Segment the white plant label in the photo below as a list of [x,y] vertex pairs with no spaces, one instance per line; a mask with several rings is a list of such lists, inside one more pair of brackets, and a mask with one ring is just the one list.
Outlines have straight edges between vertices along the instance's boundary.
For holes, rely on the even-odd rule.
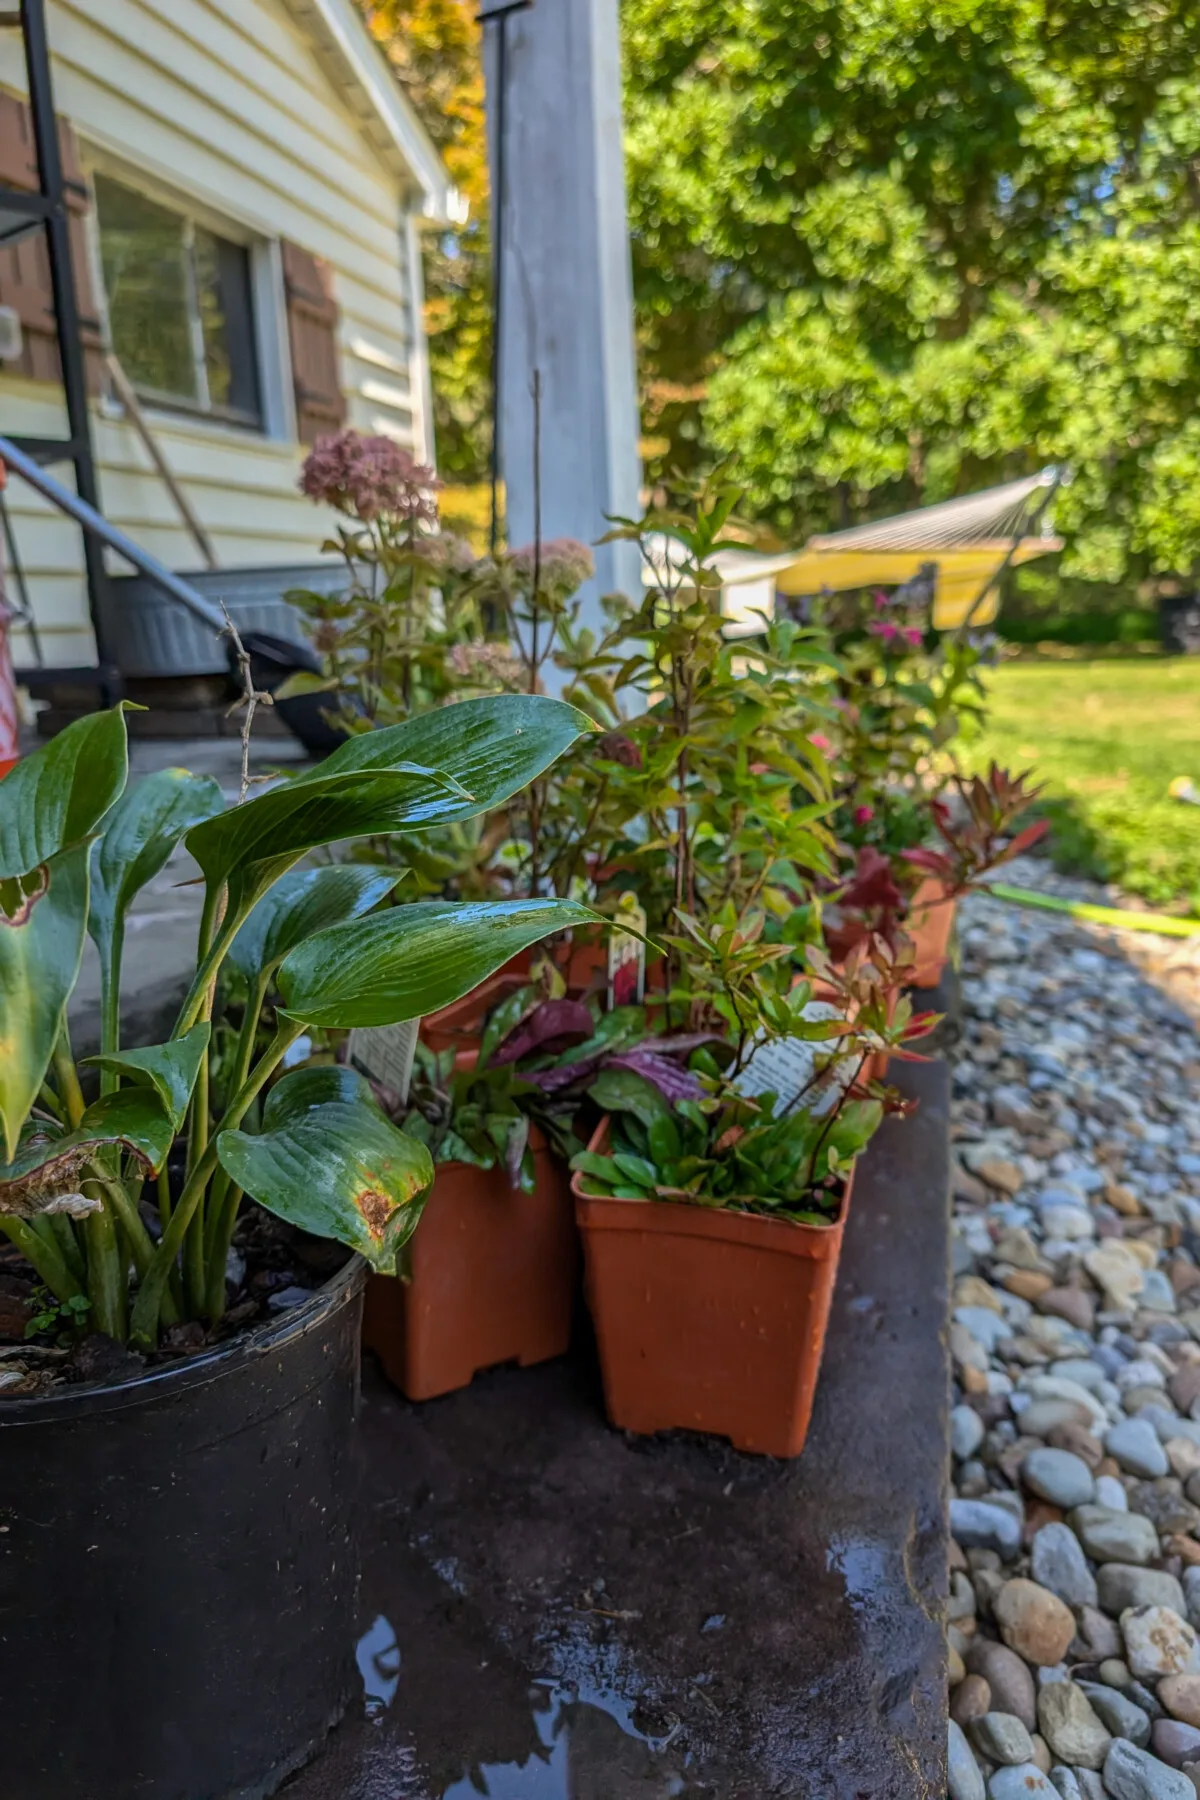
[[[823,1116],[852,1084],[855,1068],[854,1058],[847,1058],[836,1064],[818,1080],[814,1080],[819,1060],[828,1056],[836,1047],[838,1040],[813,1041],[789,1038],[763,1041],[753,1048],[748,1061],[735,1081],[739,1090],[750,1097],[773,1091],[778,1097],[777,1112],[781,1112],[804,1093],[804,1105],[815,1115]],[[802,1014],[806,1020],[818,1022],[837,1019],[842,1016],[838,1008],[825,1001],[809,1001]]]
[[372,1028],[355,1028],[349,1033],[348,1060],[358,1071],[394,1092],[403,1103],[407,1101],[413,1066],[420,1020],[416,1019],[387,1026]]

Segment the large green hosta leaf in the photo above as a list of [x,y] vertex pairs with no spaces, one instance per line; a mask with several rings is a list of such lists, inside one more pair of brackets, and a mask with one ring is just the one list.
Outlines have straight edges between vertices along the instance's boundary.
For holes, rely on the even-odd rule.
[[232,943],[228,958],[248,981],[271,973],[289,952],[314,933],[372,910],[402,878],[402,871],[359,864],[339,864],[315,869],[294,870],[280,878],[254,908]]
[[309,849],[341,839],[388,833],[464,816],[463,789],[450,777],[425,766],[406,763],[396,768],[286,782],[190,830],[185,841],[213,890],[228,880],[231,911],[252,903]]
[[6,1159],[16,1156],[20,1130],[40,1090],[78,973],[86,934],[89,846],[86,841],[48,860],[35,891],[12,919],[0,913],[0,1114]]
[[147,776],[123,794],[112,810],[93,852],[88,930],[97,945],[103,967],[108,967],[128,909],[140,889],[160,872],[183,835],[195,825],[221,812],[224,804],[220,783],[210,777],[199,777],[179,768],[166,768]]
[[127,779],[127,745],[123,706],[79,719],[17,764],[0,785],[0,881],[25,875],[91,833],[120,795]]
[[0,1169],[0,1212],[29,1218],[40,1212],[62,1210],[54,1202],[78,1189],[98,1154],[109,1149],[124,1149],[135,1157],[144,1174],[156,1175],[165,1163],[175,1136],[175,1127],[156,1090],[129,1088],[102,1097],[86,1109],[78,1127],[73,1132],[40,1120],[27,1123],[14,1158]]
[[492,809],[538,776],[590,723],[577,709],[547,697],[514,695],[464,702],[380,731],[353,737],[320,766],[190,831],[186,841],[212,887],[229,880],[229,907],[240,909],[256,898],[308,849],[334,841],[454,823]]
[[[181,1129],[210,1036],[211,1026],[201,1021],[181,1036],[159,1045],[122,1052],[104,1053],[83,1059],[113,1073],[125,1076],[133,1085],[153,1092],[174,1134]],[[93,1106],[84,1119],[96,1112]]]
[[582,734],[596,729],[584,713],[564,702],[539,695],[504,695],[467,700],[427,712],[396,726],[352,736],[316,769],[298,778],[303,782],[356,771],[389,767],[400,757],[451,773],[475,799],[474,807],[457,815],[461,820],[503,804],[551,765]]
[[342,1242],[363,1255],[380,1273],[395,1274],[397,1255],[414,1231],[435,1172],[428,1148],[392,1125],[374,1102],[368,1084],[347,1068],[317,1067],[285,1076],[273,1089],[265,1106],[262,1132],[225,1131],[216,1145],[220,1162],[233,1181],[263,1207],[303,1230]]
[[578,925],[606,922],[593,909],[569,900],[535,899],[504,902],[417,902],[337,926],[309,938],[285,959],[278,973],[278,986],[289,1016],[306,1024],[329,1028],[378,1026],[423,1016],[461,998],[520,951],[550,934]]

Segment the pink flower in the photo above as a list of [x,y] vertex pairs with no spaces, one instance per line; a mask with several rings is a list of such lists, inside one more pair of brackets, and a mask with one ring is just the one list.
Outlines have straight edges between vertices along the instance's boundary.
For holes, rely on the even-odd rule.
[[832,744],[825,735],[819,732],[815,732],[808,735],[808,741],[816,748],[826,754],[832,752]]
[[889,596],[881,589],[874,590],[873,600],[876,610],[883,610],[889,603]]
[[904,639],[912,648],[920,648],[924,641],[922,631],[916,627],[906,627],[903,632]]
[[862,804],[854,809],[853,818],[856,825],[863,825],[869,823],[874,816],[874,808],[868,804]]
[[879,621],[871,621],[867,627],[868,633],[877,637],[887,644],[893,643],[899,635],[899,628],[891,622]]
[[435,525],[437,516],[434,494],[442,485],[432,468],[416,463],[408,451],[384,435],[370,436],[349,429],[320,437],[303,463],[299,486],[307,496],[367,523],[385,515],[412,523]]

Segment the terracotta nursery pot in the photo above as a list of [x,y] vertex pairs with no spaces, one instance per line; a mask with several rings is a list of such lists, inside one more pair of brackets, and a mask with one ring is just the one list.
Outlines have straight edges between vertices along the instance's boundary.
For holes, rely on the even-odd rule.
[[903,929],[916,946],[916,968],[909,985],[920,990],[932,989],[938,985],[948,958],[957,902],[947,897],[944,884],[935,877],[928,877],[920,884],[914,896]]
[[[682,1203],[588,1197],[577,1174],[571,1182],[586,1259],[586,1291],[598,1342],[608,1416],[615,1427],[642,1435],[680,1427],[727,1437],[738,1450],[787,1458],[797,1456],[804,1447],[821,1363],[853,1178],[851,1173],[836,1224],[816,1226]],[[604,1154],[610,1129],[606,1118],[591,1140],[590,1150]]]
[[523,968],[515,966],[522,959],[514,958],[462,999],[422,1019],[419,1028],[420,1039],[437,1055],[449,1049],[459,1052],[477,1045],[490,1012],[498,1003],[523,985],[529,976],[527,959]]
[[374,1275],[368,1283],[364,1315],[364,1345],[376,1353],[389,1379],[411,1400],[425,1400],[467,1386],[478,1371],[509,1361],[528,1367],[567,1352],[579,1255],[567,1172],[535,1126],[530,1133],[536,1183],[531,1194],[511,1188],[504,1169],[485,1170],[463,1163],[439,1164],[431,1194],[411,1244],[412,1282]]
[[[534,953],[527,949],[518,954],[464,998],[424,1018],[420,1027],[420,1038],[437,1054],[447,1049],[462,1050],[477,1042],[491,1009],[528,980]],[[584,992],[593,987],[602,986],[607,976],[608,940],[561,943],[555,946],[555,955],[571,992]]]

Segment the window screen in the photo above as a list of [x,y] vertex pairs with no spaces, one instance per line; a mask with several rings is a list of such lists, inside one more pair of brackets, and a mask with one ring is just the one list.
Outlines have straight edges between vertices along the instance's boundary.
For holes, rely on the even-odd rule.
[[102,173],[94,181],[100,233],[101,255],[114,348],[137,392],[156,403],[200,411],[255,426],[262,422],[255,337],[249,250],[190,218],[185,212],[165,205]]

